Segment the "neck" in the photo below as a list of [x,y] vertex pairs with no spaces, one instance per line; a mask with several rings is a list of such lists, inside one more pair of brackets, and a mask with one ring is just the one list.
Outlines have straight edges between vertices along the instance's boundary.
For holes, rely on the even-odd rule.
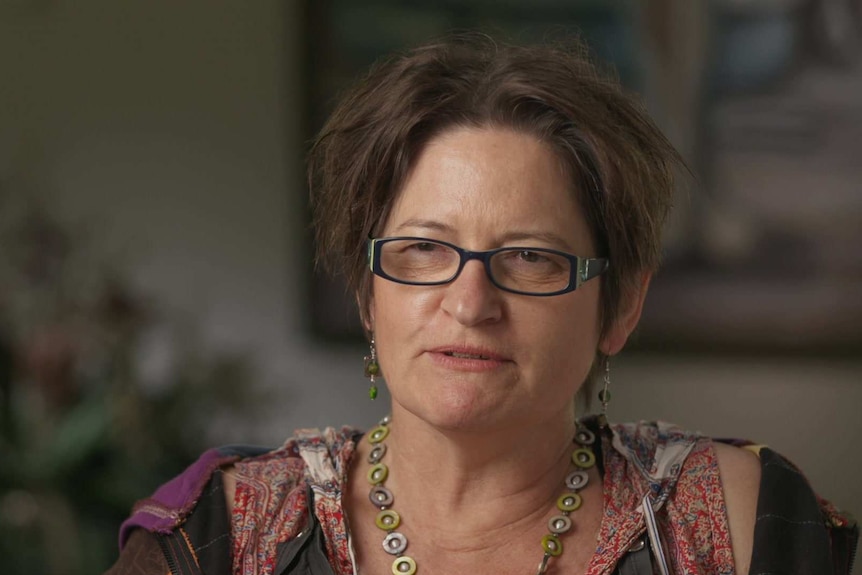
[[387,485],[397,496],[397,508],[417,526],[440,531],[459,541],[469,533],[489,533],[524,523],[533,524],[547,513],[561,492],[564,478],[571,465],[572,440],[576,426],[570,410],[561,411],[557,416],[532,427],[514,424],[491,430],[439,429],[405,411],[394,409],[385,463],[391,468]]

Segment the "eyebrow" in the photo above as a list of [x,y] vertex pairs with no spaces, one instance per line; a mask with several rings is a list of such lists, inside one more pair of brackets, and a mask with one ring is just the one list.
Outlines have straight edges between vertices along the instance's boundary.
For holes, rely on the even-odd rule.
[[410,219],[397,226],[393,231],[393,233],[398,232],[406,228],[420,228],[434,231],[447,232],[454,232],[454,228],[444,223],[433,220],[414,219]]
[[[559,249],[571,251],[572,247],[560,236],[551,232],[541,231],[514,231],[503,235],[500,239],[501,243],[505,244],[518,241],[522,241],[539,240],[554,245]],[[409,228],[415,228],[446,233],[455,233],[455,228],[447,224],[435,220],[415,219],[409,219],[397,226],[392,233],[398,233]]]
[[528,240],[540,240],[544,242],[552,244],[563,250],[570,251],[572,246],[559,235],[549,232],[539,231],[514,232],[505,234],[502,239],[504,243]]

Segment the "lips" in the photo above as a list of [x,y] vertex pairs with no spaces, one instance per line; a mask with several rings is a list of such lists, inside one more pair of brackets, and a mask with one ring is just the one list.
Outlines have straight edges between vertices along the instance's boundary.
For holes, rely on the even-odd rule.
[[480,354],[473,354],[454,352],[450,351],[448,352],[444,352],[444,354],[450,357],[465,359],[472,359],[487,360],[491,358]]
[[465,360],[486,361],[503,362],[510,361],[510,358],[505,354],[495,350],[488,348],[476,346],[450,346],[442,346],[429,350],[431,353],[440,354],[446,357]]
[[427,356],[434,366],[448,373],[498,374],[500,369],[506,369],[514,363],[512,359],[504,353],[489,347],[454,345],[445,345],[427,351]]

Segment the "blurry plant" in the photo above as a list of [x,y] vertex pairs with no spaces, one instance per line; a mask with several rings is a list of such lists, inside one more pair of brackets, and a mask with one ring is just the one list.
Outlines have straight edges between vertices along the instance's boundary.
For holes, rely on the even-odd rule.
[[[101,572],[116,558],[116,532],[134,500],[150,494],[154,487],[189,464],[205,447],[209,428],[216,417],[232,414],[250,404],[251,365],[244,356],[206,352],[194,328],[133,292],[115,264],[98,254],[97,247],[86,234],[61,222],[36,201],[11,195],[0,187],[0,562],[4,573],[45,573],[56,575]],[[154,376],[140,350],[154,333],[170,340],[170,358]]]

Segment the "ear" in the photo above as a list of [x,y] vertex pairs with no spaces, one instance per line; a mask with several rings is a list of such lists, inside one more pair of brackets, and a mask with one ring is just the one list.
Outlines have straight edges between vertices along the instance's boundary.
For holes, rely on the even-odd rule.
[[608,327],[600,342],[599,349],[606,356],[614,355],[621,351],[630,335],[638,324],[651,278],[651,273],[644,271],[639,282],[631,292],[624,297],[617,317],[613,324]]
[[373,333],[374,321],[374,298],[372,294],[369,298],[367,309],[363,305],[358,292],[355,297],[360,316],[361,322],[367,334]]

